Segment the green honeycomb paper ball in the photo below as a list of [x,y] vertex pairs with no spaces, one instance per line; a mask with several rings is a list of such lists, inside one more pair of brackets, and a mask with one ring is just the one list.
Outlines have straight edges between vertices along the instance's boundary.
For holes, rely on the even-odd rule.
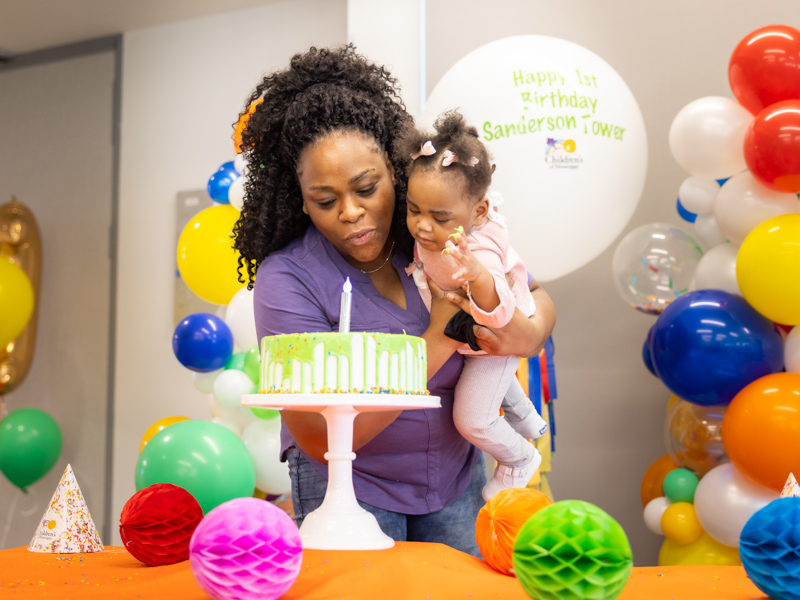
[[516,576],[526,593],[535,600],[612,600],[620,594],[627,583],[633,563],[630,545],[622,528],[610,515],[592,504],[577,500],[558,501],[533,515],[521,529],[514,544],[513,561]]

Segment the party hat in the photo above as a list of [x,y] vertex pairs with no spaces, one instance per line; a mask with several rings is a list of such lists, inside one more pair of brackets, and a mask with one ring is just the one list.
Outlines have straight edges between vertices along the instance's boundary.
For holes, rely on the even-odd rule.
[[780,496],[782,498],[796,497],[800,497],[800,486],[792,473],[790,473],[783,489]]
[[99,552],[104,549],[70,464],[68,465],[36,531],[28,547],[30,552],[57,553]]

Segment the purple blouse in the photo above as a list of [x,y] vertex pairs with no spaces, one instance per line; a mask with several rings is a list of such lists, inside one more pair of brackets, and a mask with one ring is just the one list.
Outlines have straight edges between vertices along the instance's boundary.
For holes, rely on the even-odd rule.
[[[380,295],[367,275],[348,264],[312,224],[303,235],[282,249],[269,255],[259,266],[254,289],[254,310],[258,337],[288,333],[334,331],[338,329],[341,292],[345,278],[349,277],[353,285],[351,331],[423,334],[429,323],[429,315],[411,278],[404,271],[410,260],[398,252],[392,257],[392,265],[399,274],[404,286],[407,309],[402,309]],[[428,383],[430,393],[441,398],[441,408],[405,411],[383,431],[358,451],[353,466],[354,488],[358,499],[379,508],[406,514],[423,514],[438,511],[456,499],[469,485],[471,468],[477,457],[477,449],[460,436],[454,424],[452,413],[455,386],[463,366],[463,357],[456,352]],[[286,426],[281,427],[281,460],[285,460],[285,451],[296,444]],[[327,467],[311,458],[300,449],[306,459],[327,479]]]

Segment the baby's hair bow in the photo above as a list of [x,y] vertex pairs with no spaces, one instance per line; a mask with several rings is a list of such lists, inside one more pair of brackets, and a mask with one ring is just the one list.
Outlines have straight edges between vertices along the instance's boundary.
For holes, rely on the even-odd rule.
[[411,158],[412,161],[415,160],[421,156],[430,156],[435,155],[436,151],[431,141],[429,140],[423,144],[418,152],[412,153]]
[[[449,150],[445,150],[443,153],[442,167],[446,167],[456,162],[460,162],[456,156],[453,152]],[[466,163],[461,163],[467,166],[474,167],[479,163],[479,159],[477,157],[473,157]]]

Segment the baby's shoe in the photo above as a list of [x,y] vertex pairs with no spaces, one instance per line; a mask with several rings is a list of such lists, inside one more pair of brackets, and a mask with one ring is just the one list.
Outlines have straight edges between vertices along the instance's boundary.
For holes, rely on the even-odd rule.
[[493,476],[487,483],[483,489],[482,494],[485,501],[487,501],[496,493],[504,489],[513,488],[522,488],[526,487],[528,483],[540,466],[542,459],[540,452],[534,447],[534,453],[530,462],[520,467],[513,468],[506,465],[498,464],[495,469]]
[[548,430],[548,425],[534,408],[528,416],[518,421],[506,419],[512,429],[523,437],[527,439],[535,440],[544,434]]

